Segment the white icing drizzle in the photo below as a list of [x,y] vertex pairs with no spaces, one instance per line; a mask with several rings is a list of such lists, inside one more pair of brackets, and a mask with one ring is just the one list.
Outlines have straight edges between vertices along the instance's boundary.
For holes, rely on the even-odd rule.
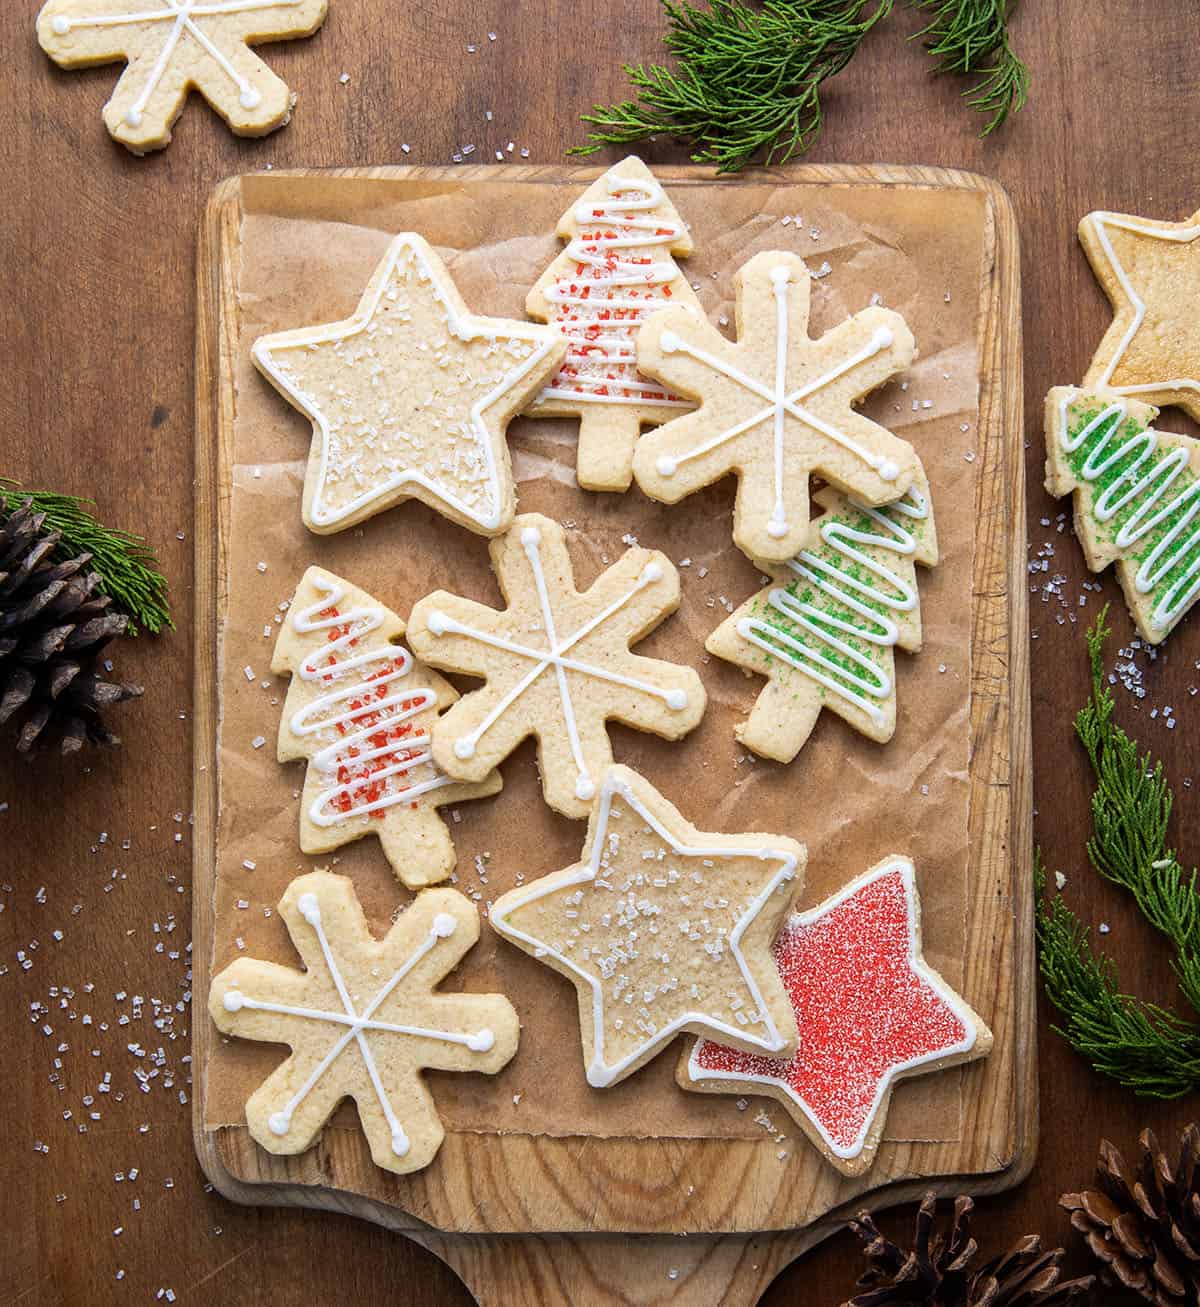
[[894,337],[889,327],[879,327],[865,347],[791,393],[787,392],[787,369],[790,343],[789,336],[788,286],[791,281],[791,268],[780,264],[770,274],[776,308],[776,363],[773,389],[728,361],[686,341],[676,331],[663,331],[659,342],[664,354],[682,353],[727,377],[767,402],[767,406],[752,416],[711,437],[683,454],[659,456],[656,466],[660,476],[673,477],[681,464],[704,456],[769,419],[774,423],[774,506],[766,529],[773,538],[780,539],[788,534],[784,496],[786,421],[788,415],[816,430],[864,462],[888,483],[897,479],[902,469],[892,460],[875,454],[851,437],[831,426],[800,402],[892,345]]
[[537,527],[528,526],[522,529],[520,540],[533,574],[549,648],[537,649],[460,623],[439,609],[429,614],[428,626],[433,636],[460,635],[530,660],[535,666],[510,689],[474,730],[455,741],[454,750],[460,759],[473,757],[480,739],[547,670],[554,667],[566,731],[577,773],[575,792],[580,801],[588,801],[595,795],[595,782],[589,775],[576,722],[576,715],[566,671],[574,671],[602,682],[620,685],[663,700],[672,710],[679,711],[687,707],[687,693],[681,689],[667,689],[567,656],[571,649],[629,603],[640,592],[663,578],[662,565],[653,561],[644,568],[636,583],[623,595],[563,639],[558,636],[540,554],[541,534]]
[[1134,310],[1134,317],[1096,383],[1125,396],[1174,389],[1200,391],[1200,378],[1177,378],[1124,386],[1113,386],[1111,378],[1145,319],[1146,305],[1136,290],[1125,269],[1117,257],[1108,234],[1109,227],[1131,232],[1151,238],[1176,243],[1188,243],[1200,236],[1200,224],[1169,230],[1125,216],[1107,213],[1092,214],[1092,227],[1127,298]]
[[469,319],[458,312],[412,233],[401,233],[392,243],[375,277],[375,291],[348,322],[282,333],[283,340],[271,335],[255,341],[252,352],[255,362],[287,397],[312,418],[321,436],[321,452],[311,510],[315,523],[330,527],[358,513],[364,506],[405,485],[421,485],[453,510],[488,531],[497,531],[504,525],[505,507],[504,480],[484,419],[484,412],[514,388],[556,347],[557,333],[548,332],[543,325],[504,321],[502,338],[530,344],[530,353],[503,374],[488,392],[470,407],[470,426],[482,461],[483,489],[479,501],[470,501],[444,483],[415,468],[396,468],[385,478],[336,509],[325,502],[330,478],[330,420],[313,398],[293,382],[274,354],[340,342],[370,329],[383,298],[393,291],[393,281],[400,269],[409,280],[411,263],[422,286],[427,286],[446,314],[448,334],[465,343],[484,337],[494,345],[501,335],[472,328]]
[[[636,335],[645,317],[668,301],[652,291],[680,279],[680,271],[671,260],[657,262],[632,258],[621,251],[673,245],[683,233],[682,225],[668,216],[640,217],[663,203],[664,193],[658,182],[610,175],[605,180],[609,200],[580,202],[574,215],[580,229],[564,251],[567,257],[590,271],[564,275],[543,291],[545,299],[560,311],[554,323],[569,342],[568,354],[557,376],[541,391],[540,399],[568,399],[577,402],[683,408],[691,406],[636,373]],[[618,293],[622,287],[647,287],[642,296]],[[597,362],[607,371],[594,371]]]
[[[1188,534],[1188,529],[1200,513],[1200,477],[1194,480],[1160,508],[1160,502],[1191,462],[1186,448],[1180,447],[1157,457],[1160,433],[1151,427],[1113,444],[1128,414],[1128,404],[1118,398],[1071,437],[1067,406],[1080,392],[1064,392],[1060,409],[1060,442],[1065,452],[1074,452],[1108,422],[1112,425],[1087,456],[1079,472],[1089,484],[1127,456],[1135,455],[1127,468],[1094,500],[1092,511],[1101,523],[1109,522],[1121,509],[1140,501],[1115,537],[1116,547],[1126,551],[1178,512],[1181,516],[1142,561],[1133,579],[1138,593],[1148,594],[1193,550],[1200,546],[1200,523]],[[1158,627],[1167,627],[1200,595],[1200,551],[1185,571],[1166,591],[1151,612],[1151,622]]]
[[[678,840],[624,781],[610,774],[602,785],[599,813],[589,861],[568,881],[558,881],[548,889],[535,882],[522,891],[512,891],[491,911],[490,922],[500,934],[526,943],[539,956],[549,956],[591,987],[594,1060],[587,1070],[588,1084],[601,1089],[612,1084],[653,1045],[666,1045],[682,1028],[701,1023],[716,1032],[758,1045],[766,1053],[777,1053],[786,1045],[746,960],[740,943],[745,932],[780,886],[794,877],[798,860],[792,852],[763,847],[692,846]],[[752,858],[780,863],[778,868],[738,920],[729,937],[729,947],[767,1032],[761,1038],[749,1033],[745,1026],[735,1026],[701,1011],[685,1012],[656,1030],[643,1044],[615,1063],[605,1061],[604,996],[600,977],[585,969],[576,960],[511,924],[510,915],[552,893],[594,882],[601,873],[602,858],[609,847],[608,828],[614,796],[629,804],[664,843],[680,856],[707,859]]]
[[[798,670],[860,709],[878,726],[885,718],[879,704],[892,693],[892,680],[881,667],[828,628],[878,647],[895,646],[899,635],[898,624],[878,608],[899,613],[912,612],[919,600],[915,586],[855,546],[862,545],[908,557],[916,550],[916,537],[899,518],[923,522],[929,515],[928,499],[913,486],[903,498],[878,510],[849,499],[850,507],[878,524],[879,532],[857,530],[845,522],[829,521],[820,527],[822,543],[841,554],[850,565],[867,569],[887,588],[857,579],[846,566],[830,562],[810,550],[802,551],[786,565],[798,576],[868,622],[865,628],[800,598],[781,586],[771,589],[767,598],[771,608],[812,635],[812,642],[793,635],[760,618],[746,617],[737,622],[738,635],[771,656]],[[839,654],[862,670],[858,675],[822,651],[822,646]]]
[[[314,583],[322,597],[306,609],[292,614],[291,623],[297,633],[304,634],[345,627],[344,634],[305,657],[296,673],[307,683],[351,679],[294,712],[289,724],[292,734],[301,738],[371,719],[369,723],[349,732],[312,756],[311,763],[324,773],[334,772],[342,762],[359,768],[379,758],[394,757],[396,761],[368,775],[323,789],[310,805],[309,819],[322,828],[412,802],[424,793],[453,783],[433,765],[429,734],[424,728],[401,740],[361,749],[364,742],[436,707],[436,696],[426,687],[389,694],[380,700],[373,693],[406,677],[414,665],[411,655],[400,646],[385,645],[349,656],[342,656],[382,624],[384,612],[378,606],[325,616],[345,595],[345,587],[325,577],[315,576]],[[351,796],[357,787],[384,783],[384,795],[344,811],[329,806],[341,795]],[[423,765],[432,771],[428,778],[393,791],[385,783],[393,777],[405,777]],[[341,704],[363,695],[364,703],[332,716]],[[317,665],[317,659],[327,657],[336,660],[323,666]],[[346,757],[355,748],[360,750],[351,760]]]
[[174,51],[185,34],[193,38],[236,86],[242,107],[248,110],[256,108],[262,101],[261,92],[241,74],[229,59],[194,20],[199,18],[290,7],[300,4],[304,0],[212,0],[208,3],[200,3],[196,0],[162,0],[163,8],[135,12],[79,17],[56,15],[50,25],[56,35],[65,36],[77,29],[113,27],[137,23],[171,21],[172,27],[143,87],[125,114],[126,122],[135,128],[141,125],[145,109],[167,70]]
[[473,1052],[488,1052],[494,1045],[494,1033],[486,1028],[470,1035],[376,1021],[373,1016],[399,984],[440,941],[451,936],[459,924],[451,913],[438,913],[425,940],[359,1013],[355,1008],[329,944],[322,921],[318,895],[306,892],[297,901],[302,917],[314,930],[332,981],[343,1005],[344,1013],[330,1012],[253,999],[235,988],[227,991],[222,1002],[225,1010],[233,1014],[245,1009],[285,1015],[347,1027],[281,1109],[270,1116],[268,1124],[273,1134],[283,1138],[289,1131],[295,1112],[352,1040],[356,1043],[391,1133],[393,1153],[402,1158],[410,1151],[410,1141],[390,1102],[367,1038],[368,1030],[424,1038],[468,1047]]

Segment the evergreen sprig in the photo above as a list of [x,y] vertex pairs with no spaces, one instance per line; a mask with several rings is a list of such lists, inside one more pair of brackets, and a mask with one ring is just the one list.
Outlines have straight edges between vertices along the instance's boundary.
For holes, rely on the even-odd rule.
[[[661,133],[690,140],[694,144],[693,161],[715,164],[720,173],[739,171],[759,155],[765,164],[782,163],[807,150],[819,135],[823,122],[820,95],[823,83],[843,69],[872,30],[891,13],[895,0],[764,0],[755,7],[741,0],[709,0],[704,9],[688,0],[663,0],[668,26],[664,44],[677,63],[673,69],[657,64],[624,66],[638,97],[607,106],[597,105],[581,119],[589,126],[588,143],[569,152],[585,156],[609,145],[626,146]],[[917,7],[935,9],[932,20],[921,33],[940,71],[983,75],[966,94],[969,105],[989,115],[986,136],[1026,102],[1030,74],[1009,45],[1007,19],[1014,0],[908,0]]]
[[29,500],[36,512],[45,514],[45,526],[62,534],[52,557],[62,562],[86,552],[91,555],[91,568],[102,577],[103,588],[130,619],[130,634],[136,634],[139,627],[156,635],[165,626],[173,629],[168,603],[168,584],[157,565],[156,556],[143,537],[99,523],[88,509],[93,500],[51,492],[27,490],[11,479],[0,477],[0,511],[7,513]]
[[1173,799],[1161,762],[1144,753],[1113,719],[1115,704],[1104,674],[1103,649],[1109,634],[1106,606],[1087,634],[1093,692],[1076,717],[1076,732],[1088,756],[1097,786],[1092,801],[1093,834],[1087,845],[1090,860],[1100,875],[1127,890],[1147,920],[1172,943],[1178,985],[1193,1014],[1189,1017],[1121,992],[1114,960],[1092,948],[1087,930],[1059,894],[1047,901],[1040,853],[1035,865],[1039,962],[1048,997],[1063,1019],[1055,1029],[1098,1070],[1141,1095],[1172,1099],[1200,1088],[1200,901],[1194,869],[1187,873],[1166,841]]
[[935,72],[981,77],[975,86],[962,92],[970,107],[989,116],[989,120],[981,134],[986,137],[1003,124],[1011,112],[1018,112],[1027,102],[1030,80],[1029,70],[1014,52],[1009,40],[1008,20],[1017,0],[910,0],[915,8],[934,11],[931,22],[917,34],[917,39],[923,39],[927,50],[937,61]]

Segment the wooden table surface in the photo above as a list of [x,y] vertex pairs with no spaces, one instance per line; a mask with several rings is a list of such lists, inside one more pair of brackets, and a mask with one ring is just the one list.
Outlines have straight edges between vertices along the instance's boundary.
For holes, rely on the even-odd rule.
[[[139,161],[109,141],[98,116],[116,71],[59,72],[37,49],[34,0],[10,0],[0,8],[0,44],[8,58],[1,96],[0,172],[6,189],[0,310],[0,474],[95,497],[104,520],[144,531],[158,548],[173,591],[177,631],[119,647],[119,670],[147,685],[146,698],[115,719],[127,742],[118,754],[66,766],[49,757],[27,767],[0,755],[0,1304],[96,1304],[156,1301],[286,1304],[335,1302],[450,1307],[470,1301],[455,1277],[408,1241],[344,1217],[235,1207],[206,1191],[192,1152],[190,1116],[189,868],[194,247],[200,205],[221,177],[261,167],[446,162],[467,143],[484,162],[512,142],[534,162],[556,161],[579,136],[577,111],[624,94],[620,62],[655,58],[663,16],[658,0],[587,6],[576,0],[333,0],[327,26],[315,39],[269,49],[267,58],[301,95],[293,125],[260,142],[234,139],[200,102],[191,103],[167,152]],[[1032,601],[1037,836],[1085,921],[1112,924],[1104,943],[1120,958],[1123,985],[1150,998],[1173,1000],[1167,951],[1122,896],[1100,882],[1086,864],[1088,778],[1070,724],[1087,686],[1081,633],[1100,596],[1078,609],[1084,572],[1079,550],[1041,489],[1041,400],[1050,385],[1079,380],[1110,316],[1074,237],[1077,219],[1097,207],[1178,220],[1200,205],[1194,124],[1200,119],[1200,11],[1191,0],[1037,0],[1018,11],[1012,37],[1035,73],[1030,107],[995,138],[981,143],[954,81],[930,81],[911,11],[897,12],[825,96],[827,127],[812,160],[943,164],[992,174],[1010,190],[1020,221],[1023,246],[1031,557],[1053,550]],[[1032,1177],[1014,1193],[981,1203],[977,1237],[986,1251],[1033,1230],[1072,1248],[1071,1266],[1086,1266],[1056,1196],[1087,1181],[1101,1135],[1130,1148],[1145,1123],[1170,1138],[1195,1107],[1140,1102],[1096,1077],[1051,1031],[1044,1011],[1041,1051],[1042,1150]],[[1183,781],[1195,763],[1200,618],[1192,616],[1153,663],[1143,654],[1145,698],[1117,690],[1121,719],[1162,756],[1181,792],[1176,841],[1195,860],[1200,824]],[[843,1234],[782,1273],[763,1303],[839,1304],[861,1265],[853,1239]],[[1122,644],[1132,633],[1113,581],[1104,582]],[[684,150],[664,142],[647,158],[682,162]],[[1169,704],[1178,716],[1174,731],[1153,710]],[[1040,588],[1058,573],[1062,599]]]

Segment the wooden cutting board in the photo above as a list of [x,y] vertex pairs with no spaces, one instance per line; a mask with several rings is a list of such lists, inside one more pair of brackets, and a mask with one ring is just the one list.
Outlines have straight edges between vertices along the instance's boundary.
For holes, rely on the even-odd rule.
[[[257,1147],[243,1125],[206,1128],[207,1069],[217,1034],[201,1019],[194,1031],[195,1137],[200,1162],[219,1192],[239,1202],[313,1207],[357,1214],[417,1239],[453,1266],[483,1304],[751,1304],[786,1262],[830,1233],[869,1196],[873,1206],[906,1200],[924,1191],[991,1193],[1018,1183],[1032,1165],[1036,1144],[1035,976],[1031,900],[1031,819],[1019,272],[1015,221],[1007,198],[996,184],[969,174],[913,167],[804,167],[770,174],[779,186],[874,188],[884,206],[891,191],[977,192],[987,265],[980,307],[975,556],[971,601],[969,894],[963,989],[986,1015],[996,1038],[991,1058],[963,1072],[962,1137],[941,1143],[885,1143],[874,1169],[856,1180],[836,1179],[814,1150],[803,1148],[782,1168],[771,1139],[644,1139],[451,1133],[433,1167],[397,1187],[336,1131],[300,1158],[272,1157]],[[196,993],[208,991],[216,923],[213,896],[219,787],[218,631],[225,618],[233,435],[238,401],[232,370],[239,351],[238,260],[247,181],[235,178],[219,187],[205,213],[200,234],[197,357],[194,961]],[[319,174],[323,186],[344,185],[360,197],[374,183],[455,184],[478,180],[584,182],[597,171],[507,167],[500,169],[373,169]],[[662,180],[729,188],[698,169],[658,169]]]

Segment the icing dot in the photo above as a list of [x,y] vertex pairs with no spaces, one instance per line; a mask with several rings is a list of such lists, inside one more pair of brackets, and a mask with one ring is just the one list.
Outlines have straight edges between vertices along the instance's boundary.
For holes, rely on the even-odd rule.
[[135,107],[131,107],[125,114],[125,119],[127,124],[134,127],[138,127],[142,124],[143,118],[142,112]]
[[674,689],[669,692],[666,699],[668,706],[672,709],[677,711],[686,708],[688,701],[687,693],[681,689]]
[[575,788],[575,793],[577,798],[584,801],[592,799],[595,794],[595,784],[587,775],[581,775],[577,780]]
[[238,990],[230,990],[224,995],[223,1004],[224,1008],[227,1012],[234,1013],[241,1011],[244,1005],[244,997]]
[[272,1114],[269,1118],[268,1123],[271,1132],[277,1136],[281,1136],[286,1135],[290,1127],[290,1115],[284,1111]]
[[658,473],[666,478],[674,475],[677,469],[677,464],[676,460],[668,456],[661,456],[657,461],[656,466]]
[[772,269],[770,276],[773,285],[777,291],[786,286],[790,280],[790,269],[783,264]]
[[474,756],[476,751],[476,746],[474,741],[469,738],[464,737],[457,740],[454,745],[454,752],[456,757],[463,760],[468,759]]
[[468,1036],[467,1041],[468,1047],[475,1052],[488,1052],[494,1047],[495,1039],[493,1032],[488,1029],[483,1029],[478,1032]]
[[320,905],[316,895],[312,893],[305,893],[298,899],[298,907],[304,919],[310,924],[317,925],[321,919]]
[[71,27],[70,21],[66,16],[55,16],[52,22],[52,30],[59,35],[65,35],[70,31]]
[[876,330],[873,340],[873,345],[876,350],[882,350],[890,347],[894,342],[894,333],[889,327],[881,327]]
[[251,86],[248,86],[242,90],[239,98],[241,106],[249,110],[257,107],[261,103],[262,97],[258,90]]
[[442,636],[449,630],[449,620],[446,614],[439,610],[435,610],[429,614],[427,622],[429,630],[436,636]]
[[398,1157],[402,1157],[406,1156],[410,1149],[410,1143],[403,1130],[398,1127],[392,1133],[391,1145],[393,1153]]
[[783,538],[787,533],[788,528],[786,522],[777,518],[772,518],[768,525],[768,533],[772,538],[777,539]]
[[539,545],[541,541],[541,534],[539,528],[528,526],[521,531],[521,543],[526,549],[533,548]]
[[657,562],[652,562],[647,565],[643,571],[642,576],[643,580],[648,583],[653,583],[662,579],[663,571],[661,564]]
[[438,913],[435,917],[432,924],[432,932],[439,938],[447,938],[453,934],[457,927],[457,919],[449,913]]
[[660,337],[660,347],[664,353],[670,354],[678,351],[681,346],[680,338],[676,332],[668,330],[663,332]]
[[884,480],[889,482],[894,481],[900,476],[900,466],[891,460],[883,460],[880,464],[878,470],[880,477]]

